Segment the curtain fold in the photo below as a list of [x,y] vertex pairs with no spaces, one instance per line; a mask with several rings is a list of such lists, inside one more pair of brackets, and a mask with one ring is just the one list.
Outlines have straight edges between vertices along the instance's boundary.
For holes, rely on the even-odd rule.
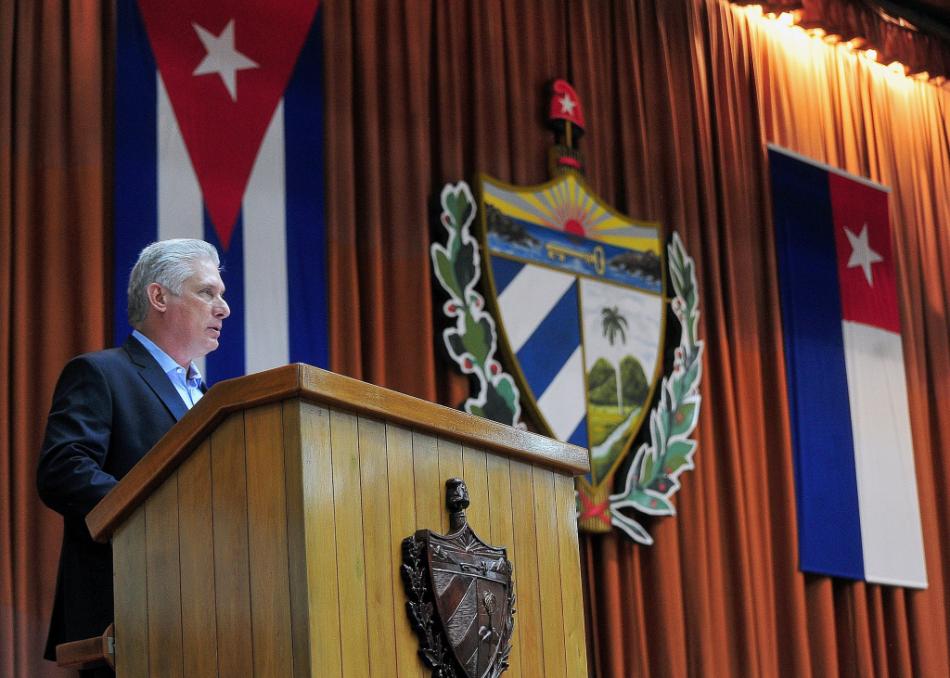
[[112,4],[74,0],[63,2],[16,0],[0,5],[0,234],[0,472],[0,676],[72,676],[41,659],[55,584],[61,529],[59,517],[41,505],[35,489],[35,465],[54,383],[67,359],[79,353],[103,347],[107,339],[109,199],[110,103],[112,56]]
[[[517,0],[367,2],[359,0],[322,1],[325,61],[325,155],[332,370],[455,407],[468,395],[469,383],[443,354],[440,291],[430,271],[429,245],[445,235],[436,218],[441,187],[483,173],[516,185],[543,183],[553,136],[544,124],[544,85],[555,77],[568,77],[581,97],[588,126],[580,143],[591,188],[619,211],[678,231],[696,262],[701,296],[701,337],[706,341],[697,469],[683,476],[676,517],[648,523],[657,544],[642,548],[615,534],[580,539],[592,677],[709,675],[870,676],[941,675],[950,663],[947,587],[950,582],[950,419],[950,191],[950,91],[888,74],[841,48],[834,48],[716,0]],[[113,3],[107,0],[0,2],[0,676],[67,676],[39,659],[52,597],[59,537],[58,519],[35,498],[33,467],[55,378],[68,357],[109,342]],[[767,141],[890,186],[906,367],[930,588],[915,592],[798,573],[794,484],[765,145]]]

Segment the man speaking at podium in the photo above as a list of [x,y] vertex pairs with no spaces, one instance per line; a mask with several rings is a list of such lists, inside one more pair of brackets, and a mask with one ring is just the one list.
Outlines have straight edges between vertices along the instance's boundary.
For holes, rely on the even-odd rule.
[[[86,515],[134,465],[202,396],[205,387],[194,361],[217,349],[223,321],[231,313],[225,300],[218,253],[212,245],[201,240],[176,239],[152,243],[142,251],[132,271],[128,289],[128,317],[134,331],[122,347],[78,356],[65,366],[55,390],[39,460],[37,478],[39,493],[44,503],[64,516],[64,534],[53,610],[45,657],[54,660],[56,644],[100,636],[113,619],[112,558],[110,545],[93,543],[84,521]],[[88,672],[84,676],[109,674]]]

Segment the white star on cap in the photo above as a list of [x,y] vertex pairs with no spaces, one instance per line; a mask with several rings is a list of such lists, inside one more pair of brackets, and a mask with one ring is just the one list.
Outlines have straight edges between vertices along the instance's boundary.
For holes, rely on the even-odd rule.
[[871,264],[883,261],[883,257],[878,253],[872,250],[869,244],[868,237],[867,224],[865,223],[860,235],[856,235],[845,227],[844,229],[852,247],[852,252],[846,267],[851,268],[859,266],[863,269],[864,274],[869,285],[873,287],[873,282]]
[[245,69],[258,68],[259,65],[234,48],[234,18],[228,22],[219,36],[215,36],[210,32],[196,23],[192,24],[207,52],[205,56],[192,75],[218,74],[234,102],[237,98],[236,87],[236,71]]
[[573,113],[576,103],[569,95],[565,93],[560,99],[559,102],[563,113],[567,114],[569,115]]

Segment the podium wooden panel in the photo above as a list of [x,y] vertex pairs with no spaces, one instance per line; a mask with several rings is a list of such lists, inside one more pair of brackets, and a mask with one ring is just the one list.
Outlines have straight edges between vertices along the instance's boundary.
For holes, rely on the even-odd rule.
[[422,528],[448,533],[444,482],[451,477],[463,477],[470,493],[469,525],[488,543],[506,547],[514,568],[516,611],[508,676],[586,676],[587,670],[573,477],[588,470],[587,451],[304,365],[293,365],[217,384],[86,518],[94,538],[113,543],[115,600],[115,664],[119,678],[186,676],[373,676],[422,678],[430,675],[418,655],[418,640],[408,621],[400,572],[402,540]]

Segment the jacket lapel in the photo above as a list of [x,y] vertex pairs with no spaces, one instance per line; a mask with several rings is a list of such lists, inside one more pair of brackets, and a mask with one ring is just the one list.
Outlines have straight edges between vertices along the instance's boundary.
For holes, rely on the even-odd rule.
[[187,407],[178,392],[160,366],[147,350],[138,340],[130,336],[125,343],[124,347],[133,363],[138,367],[141,376],[177,421],[181,419],[187,411]]

